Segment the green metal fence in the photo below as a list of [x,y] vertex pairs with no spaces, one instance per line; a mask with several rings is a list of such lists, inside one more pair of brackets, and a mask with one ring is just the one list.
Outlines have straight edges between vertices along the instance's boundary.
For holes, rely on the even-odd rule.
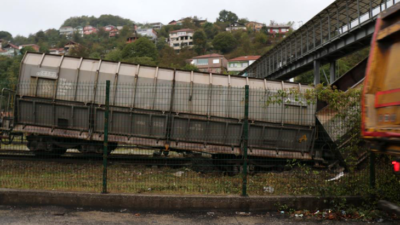
[[357,141],[350,135],[356,124],[348,117],[339,116],[334,110],[327,108],[317,111],[317,99],[312,99],[299,90],[261,90],[246,88],[197,86],[175,84],[172,90],[170,86],[142,84],[133,89],[131,85],[119,85],[117,90],[108,82],[98,84],[94,95],[94,84],[63,84],[62,92],[57,94],[66,100],[54,100],[54,87],[44,82],[39,87],[28,84],[18,84],[16,95],[2,95],[2,139],[0,153],[0,188],[7,188],[114,193],[130,193],[248,195],[369,195],[374,185],[381,196],[395,198],[399,180],[391,171],[390,160],[387,156],[377,156],[375,163],[369,155],[367,144]]

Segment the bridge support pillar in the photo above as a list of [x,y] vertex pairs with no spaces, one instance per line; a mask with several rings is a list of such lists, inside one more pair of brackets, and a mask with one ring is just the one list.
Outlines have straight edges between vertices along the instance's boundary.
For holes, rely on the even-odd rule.
[[335,80],[336,76],[335,78],[336,72],[336,61],[332,61],[330,64],[330,82],[328,83],[332,84]]
[[320,83],[320,61],[316,60],[314,62],[314,85],[316,85]]

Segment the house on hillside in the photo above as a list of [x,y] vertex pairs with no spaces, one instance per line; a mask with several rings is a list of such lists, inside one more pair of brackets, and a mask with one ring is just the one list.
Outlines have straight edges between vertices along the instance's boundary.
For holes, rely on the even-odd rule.
[[201,72],[218,73],[222,73],[226,71],[227,65],[227,60],[223,55],[215,54],[210,54],[206,55],[203,55],[195,57],[189,60],[191,64],[196,66]]
[[78,33],[82,38],[84,34],[83,27],[82,26],[78,26],[74,28],[74,32],[77,33]]
[[173,20],[169,22],[168,25],[177,25],[177,21]]
[[247,27],[245,25],[237,23],[233,23],[235,24],[232,24],[226,28],[226,31],[230,32],[240,30],[247,30]]
[[285,34],[290,31],[291,27],[292,26],[284,25],[268,25],[270,26],[266,26],[267,30],[269,34]]
[[136,34],[131,35],[133,36],[128,37],[126,42],[127,44],[135,42],[138,38]]
[[73,41],[68,41],[64,46],[64,53],[66,54],[70,53],[70,51],[74,48],[78,47],[79,45],[80,44]]
[[109,32],[116,29],[116,27],[112,25],[108,25],[102,28],[107,32]]
[[49,49],[49,54],[60,55],[64,55],[65,53],[65,49],[63,48],[53,48]]
[[21,45],[19,46],[19,50],[20,50],[25,47],[31,47],[37,52],[41,51],[40,50],[40,46],[39,46],[35,44],[24,44],[26,45]]
[[201,26],[208,22],[207,19],[199,19],[195,17],[194,18],[190,17],[186,17],[176,21],[174,20],[173,20],[167,25],[182,25],[185,20],[188,20],[193,23],[199,24]]
[[152,28],[157,30],[162,28],[164,25],[160,22],[156,22],[154,23],[149,23],[149,26],[152,27]]
[[5,44],[3,40],[2,43],[2,48],[0,50],[0,55],[3,56],[13,57],[19,55],[20,55],[19,47],[11,43],[9,43]]
[[229,74],[236,75],[238,74],[250,65],[260,58],[260,56],[243,56],[232,59],[230,59],[228,65],[228,70]]
[[154,41],[155,40],[157,39],[157,32],[152,28],[140,28],[136,30],[136,32],[137,34],[142,36],[145,37],[149,38],[149,39]]
[[193,46],[193,38],[194,30],[190,29],[183,29],[179,30],[171,31],[169,34],[169,41],[170,47],[171,47],[177,52],[178,52],[184,47],[192,48]]
[[109,37],[114,37],[119,34],[119,30],[117,28],[113,28],[115,29],[109,31]]
[[208,19],[193,19],[193,23],[198,24],[201,26],[202,26],[209,21],[206,20]]
[[66,27],[61,27],[59,31],[60,33],[60,35],[67,36],[72,36],[74,32],[74,28],[70,26],[64,26]]
[[245,24],[245,26],[246,26],[248,30],[252,30],[256,32],[260,32],[263,26],[266,26],[264,25],[266,24],[257,22],[251,21]]
[[89,25],[90,26],[85,26],[83,29],[84,35],[88,35],[93,34],[98,32],[98,29],[94,27]]

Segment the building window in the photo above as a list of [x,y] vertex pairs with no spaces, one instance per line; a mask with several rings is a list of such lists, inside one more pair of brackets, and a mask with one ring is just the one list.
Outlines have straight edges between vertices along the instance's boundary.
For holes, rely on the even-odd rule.
[[179,43],[175,43],[174,46],[175,47],[179,47]]
[[197,65],[208,65],[208,59],[197,59]]
[[219,59],[213,59],[213,64],[217,64],[221,62],[220,61]]
[[178,37],[179,36],[184,35],[186,35],[186,32],[177,32]]
[[248,65],[248,63],[242,63],[242,67],[247,67]]

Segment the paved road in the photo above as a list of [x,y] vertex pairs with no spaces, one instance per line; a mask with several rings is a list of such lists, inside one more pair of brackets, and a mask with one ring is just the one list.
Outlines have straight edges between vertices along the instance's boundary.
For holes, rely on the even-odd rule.
[[[116,212],[94,210],[74,209],[69,209],[57,207],[22,207],[0,206],[0,224],[21,225],[51,225],[55,224],[66,225],[109,225],[124,224],[157,225],[161,224],[172,225],[211,225],[215,224],[228,225],[257,225],[272,224],[272,225],[295,224],[368,224],[361,222],[315,220],[280,218],[279,216],[268,214],[261,214],[246,216],[233,213],[220,213],[216,212],[194,213],[164,213],[134,212],[123,210]],[[397,224],[394,222],[388,221],[384,221],[378,224]]]

